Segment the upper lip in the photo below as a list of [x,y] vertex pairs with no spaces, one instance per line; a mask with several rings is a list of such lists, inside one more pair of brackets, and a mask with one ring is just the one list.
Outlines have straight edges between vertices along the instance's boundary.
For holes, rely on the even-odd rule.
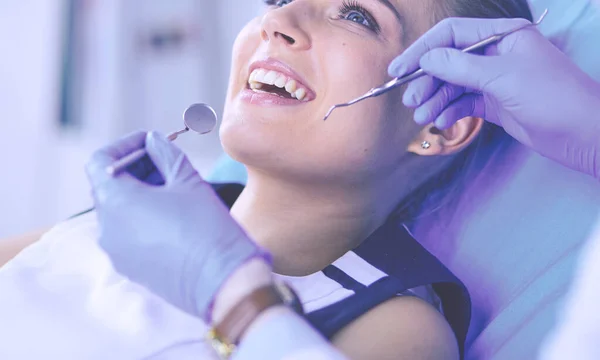
[[270,57],[263,60],[256,61],[251,64],[249,70],[250,75],[255,69],[260,68],[268,70],[273,70],[283,74],[293,79],[301,86],[307,90],[307,95],[310,95],[310,98],[315,98],[315,92],[309,87],[307,83],[293,68],[279,60]]

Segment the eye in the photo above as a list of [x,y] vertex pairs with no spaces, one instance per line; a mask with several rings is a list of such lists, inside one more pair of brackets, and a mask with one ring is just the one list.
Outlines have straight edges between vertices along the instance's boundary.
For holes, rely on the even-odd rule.
[[380,33],[380,28],[377,22],[368,10],[365,9],[361,4],[356,1],[350,0],[344,0],[339,10],[339,18],[345,20],[352,21],[373,31],[376,33]]
[[345,19],[351,21],[358,23],[365,26],[370,27],[370,24],[367,18],[359,12],[355,11],[352,11],[345,15]]
[[264,0],[264,3],[269,6],[273,6],[282,7],[291,3],[294,0]]

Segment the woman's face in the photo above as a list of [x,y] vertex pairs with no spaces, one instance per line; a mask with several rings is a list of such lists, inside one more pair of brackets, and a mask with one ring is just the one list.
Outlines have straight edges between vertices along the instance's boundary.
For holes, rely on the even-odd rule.
[[250,22],[240,33],[234,45],[231,74],[221,131],[222,142],[227,152],[250,168],[313,181],[324,179],[351,182],[362,182],[381,172],[395,169],[421,130],[411,121],[412,113],[402,106],[400,90],[335,111],[326,122],[322,119],[332,105],[346,102],[389,80],[387,70],[388,64],[406,48],[406,39],[414,38],[431,26],[424,2],[405,3],[411,0],[274,0],[267,2],[264,14]]

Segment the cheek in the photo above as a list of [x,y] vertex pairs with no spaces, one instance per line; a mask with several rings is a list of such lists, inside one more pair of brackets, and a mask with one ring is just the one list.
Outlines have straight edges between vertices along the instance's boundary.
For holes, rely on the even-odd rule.
[[327,149],[327,157],[331,166],[341,166],[347,171],[373,173],[381,169],[389,168],[397,165],[401,157],[403,157],[408,147],[420,130],[419,126],[412,121],[412,112],[401,104],[402,89],[397,89],[385,95],[345,108],[339,109],[341,116],[334,121],[327,121],[319,140]]
[[[398,89],[376,98],[368,99],[348,107],[336,109],[333,115],[326,123],[327,130],[323,134],[332,152],[331,157],[347,157],[352,163],[366,163],[374,161],[373,157],[377,157],[383,148],[396,142],[398,129],[408,117],[409,110],[402,106],[401,97],[403,90]],[[365,42],[355,42],[347,41],[336,48],[337,52],[332,50],[322,71],[327,77],[325,87],[327,91],[323,100],[327,108],[332,105],[349,101],[390,80],[387,71],[388,64],[393,58],[392,51],[384,49],[380,45],[374,46],[373,41]],[[373,57],[374,53],[382,55]]]
[[333,49],[325,45],[322,53],[327,54],[326,61],[323,61],[324,68],[322,72],[327,75],[328,82],[327,87],[338,97],[345,96],[347,101],[365,93],[372,88],[387,82],[390,78],[387,73],[387,69],[389,64],[394,57],[389,49],[384,49],[381,45],[372,41],[354,40],[350,39]]
[[315,128],[313,134],[315,135],[311,147],[307,147],[312,152],[311,157],[317,159],[323,159],[323,165],[339,173],[353,173],[369,172],[390,162],[395,154],[389,150],[398,147],[399,120],[395,119],[393,114],[387,112],[382,99],[375,99],[360,105],[356,105],[346,108],[340,109],[340,116],[322,123],[320,128]]
[[241,81],[240,74],[246,65],[247,67],[251,59],[257,48],[260,44],[260,33],[257,19],[256,19],[246,25],[237,36],[232,49],[232,62],[230,74],[230,84],[234,84],[237,82]]

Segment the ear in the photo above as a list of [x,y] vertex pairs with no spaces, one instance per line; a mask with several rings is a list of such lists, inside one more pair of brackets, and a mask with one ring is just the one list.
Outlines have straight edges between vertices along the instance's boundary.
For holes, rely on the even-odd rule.
[[[484,123],[484,119],[473,117],[465,117],[446,130],[440,130],[436,128],[431,124],[424,127],[414,140],[410,143],[407,150],[418,155],[426,156],[441,155],[449,155],[454,154],[462,150],[472,143],[479,133]],[[428,143],[429,147],[423,146],[424,142]]]

